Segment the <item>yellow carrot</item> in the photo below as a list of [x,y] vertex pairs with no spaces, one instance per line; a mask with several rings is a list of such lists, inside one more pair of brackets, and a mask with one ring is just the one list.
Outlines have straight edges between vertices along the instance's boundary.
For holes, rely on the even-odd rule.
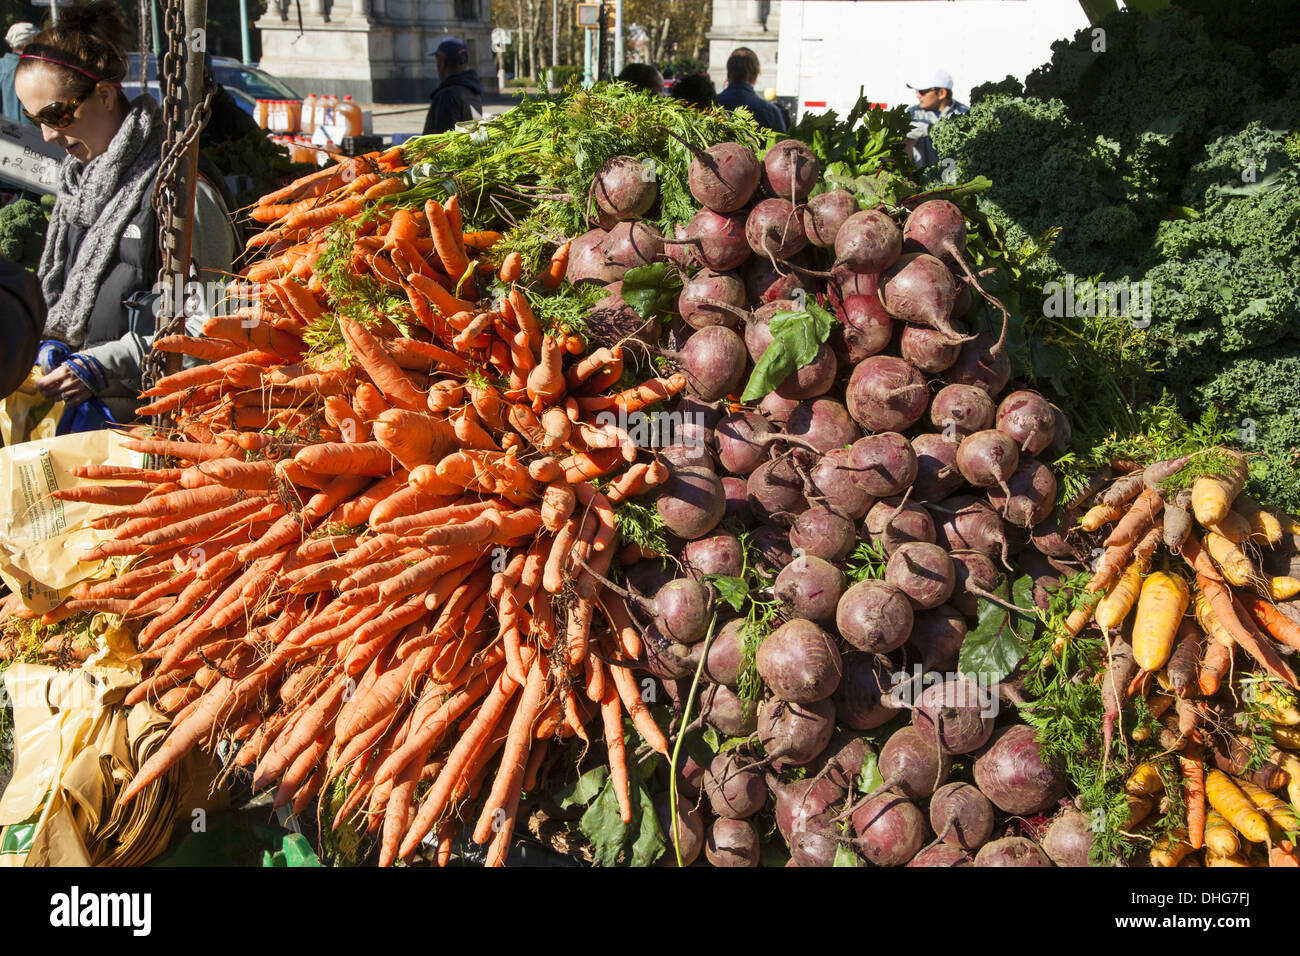
[[1273,725],[1272,730],[1275,743],[1280,747],[1290,750],[1300,750],[1300,728],[1283,725]]
[[1237,854],[1225,856],[1207,851],[1205,858],[1206,862],[1206,867],[1233,867],[1248,868],[1253,865]]
[[1256,807],[1236,783],[1219,769],[1210,769],[1206,777],[1206,795],[1211,806],[1243,836],[1252,842],[1265,843],[1269,836],[1268,820]]
[[1291,727],[1300,725],[1300,709],[1291,695],[1281,694],[1271,682],[1261,680],[1254,684],[1254,695],[1261,709],[1261,715],[1271,722]]
[[1164,788],[1163,780],[1158,769],[1153,763],[1143,762],[1138,765],[1131,774],[1126,782],[1125,787],[1127,793],[1134,796],[1150,796],[1161,792]]
[[1245,587],[1258,577],[1254,567],[1246,556],[1232,541],[1220,534],[1210,531],[1205,534],[1203,543],[1206,550],[1222,572],[1228,583],[1238,587]]
[[1211,808],[1207,812],[1204,841],[1207,852],[1226,857],[1236,855],[1241,845],[1237,833],[1223,816],[1215,809]]
[[1263,588],[1271,599],[1277,601],[1287,601],[1300,594],[1300,579],[1290,576],[1265,576]]
[[1300,807],[1300,758],[1296,754],[1275,750],[1270,758],[1288,774],[1287,790],[1288,800],[1293,806]]
[[1194,482],[1192,490],[1192,506],[1196,519],[1203,526],[1208,527],[1219,524],[1227,515],[1234,501],[1240,493],[1245,481],[1247,470],[1246,460],[1238,451],[1226,452],[1232,460],[1232,466],[1228,475],[1223,477],[1200,477]]
[[1252,529],[1249,521],[1235,510],[1230,510],[1223,520],[1208,529],[1235,543],[1241,543],[1246,541],[1251,537]]
[[1281,831],[1300,831],[1300,822],[1283,801],[1275,795],[1248,781],[1236,780],[1236,784],[1258,809]]
[[1135,660],[1144,671],[1157,671],[1168,661],[1179,626],[1190,601],[1190,593],[1184,578],[1165,572],[1155,572],[1144,581],[1139,599],[1132,640]]
[[1155,867],[1176,867],[1187,855],[1193,851],[1191,844],[1187,842],[1187,832],[1181,828],[1175,828],[1169,832],[1168,836],[1157,841],[1153,846],[1150,852],[1150,866]]
[[1145,571],[1145,561],[1133,561],[1125,570],[1114,586],[1098,603],[1094,611],[1094,618],[1098,626],[1107,631],[1119,627],[1128,615],[1137,599],[1141,589],[1142,575]]
[[1080,528],[1087,532],[1093,532],[1105,525],[1113,522],[1124,516],[1125,508],[1099,504],[1088,510],[1080,521]]

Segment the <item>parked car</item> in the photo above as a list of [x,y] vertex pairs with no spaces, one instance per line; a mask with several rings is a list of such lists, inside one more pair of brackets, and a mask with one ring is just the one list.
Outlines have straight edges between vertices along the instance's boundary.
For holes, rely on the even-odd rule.
[[[211,57],[209,61],[214,78],[228,91],[245,112],[254,115],[256,99],[292,100],[301,101],[303,97],[282,81],[266,72],[235,59],[223,57]],[[139,95],[139,53],[131,53],[129,57],[130,65],[123,89],[129,99]],[[150,54],[147,63],[147,90],[160,100],[160,93],[157,78],[157,57]]]

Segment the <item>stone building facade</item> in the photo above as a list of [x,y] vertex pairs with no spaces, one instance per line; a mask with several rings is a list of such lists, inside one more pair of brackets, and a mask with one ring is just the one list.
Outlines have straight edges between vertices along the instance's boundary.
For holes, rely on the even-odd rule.
[[302,93],[349,95],[365,103],[414,101],[427,98],[438,82],[433,52],[444,36],[458,36],[469,46],[471,63],[489,91],[496,91],[496,71],[491,47],[490,0],[301,0],[301,30],[296,5],[290,0],[272,0],[267,12],[256,24],[262,36],[262,68],[281,78]]

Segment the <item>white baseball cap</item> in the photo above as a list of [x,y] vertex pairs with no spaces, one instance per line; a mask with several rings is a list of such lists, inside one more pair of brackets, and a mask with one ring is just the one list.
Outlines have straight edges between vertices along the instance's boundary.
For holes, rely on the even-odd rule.
[[41,31],[31,22],[20,22],[12,25],[5,35],[5,42],[12,48],[17,48],[25,45]]
[[929,69],[916,74],[911,81],[905,85],[914,90],[922,90],[936,88],[953,89],[953,81],[950,73],[941,69]]

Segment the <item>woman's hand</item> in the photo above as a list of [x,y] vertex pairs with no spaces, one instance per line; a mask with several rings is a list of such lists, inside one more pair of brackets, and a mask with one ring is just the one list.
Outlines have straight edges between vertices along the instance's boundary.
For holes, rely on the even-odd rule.
[[92,397],[91,391],[67,364],[60,366],[47,375],[36,380],[35,386],[45,397],[72,405],[80,404]]

